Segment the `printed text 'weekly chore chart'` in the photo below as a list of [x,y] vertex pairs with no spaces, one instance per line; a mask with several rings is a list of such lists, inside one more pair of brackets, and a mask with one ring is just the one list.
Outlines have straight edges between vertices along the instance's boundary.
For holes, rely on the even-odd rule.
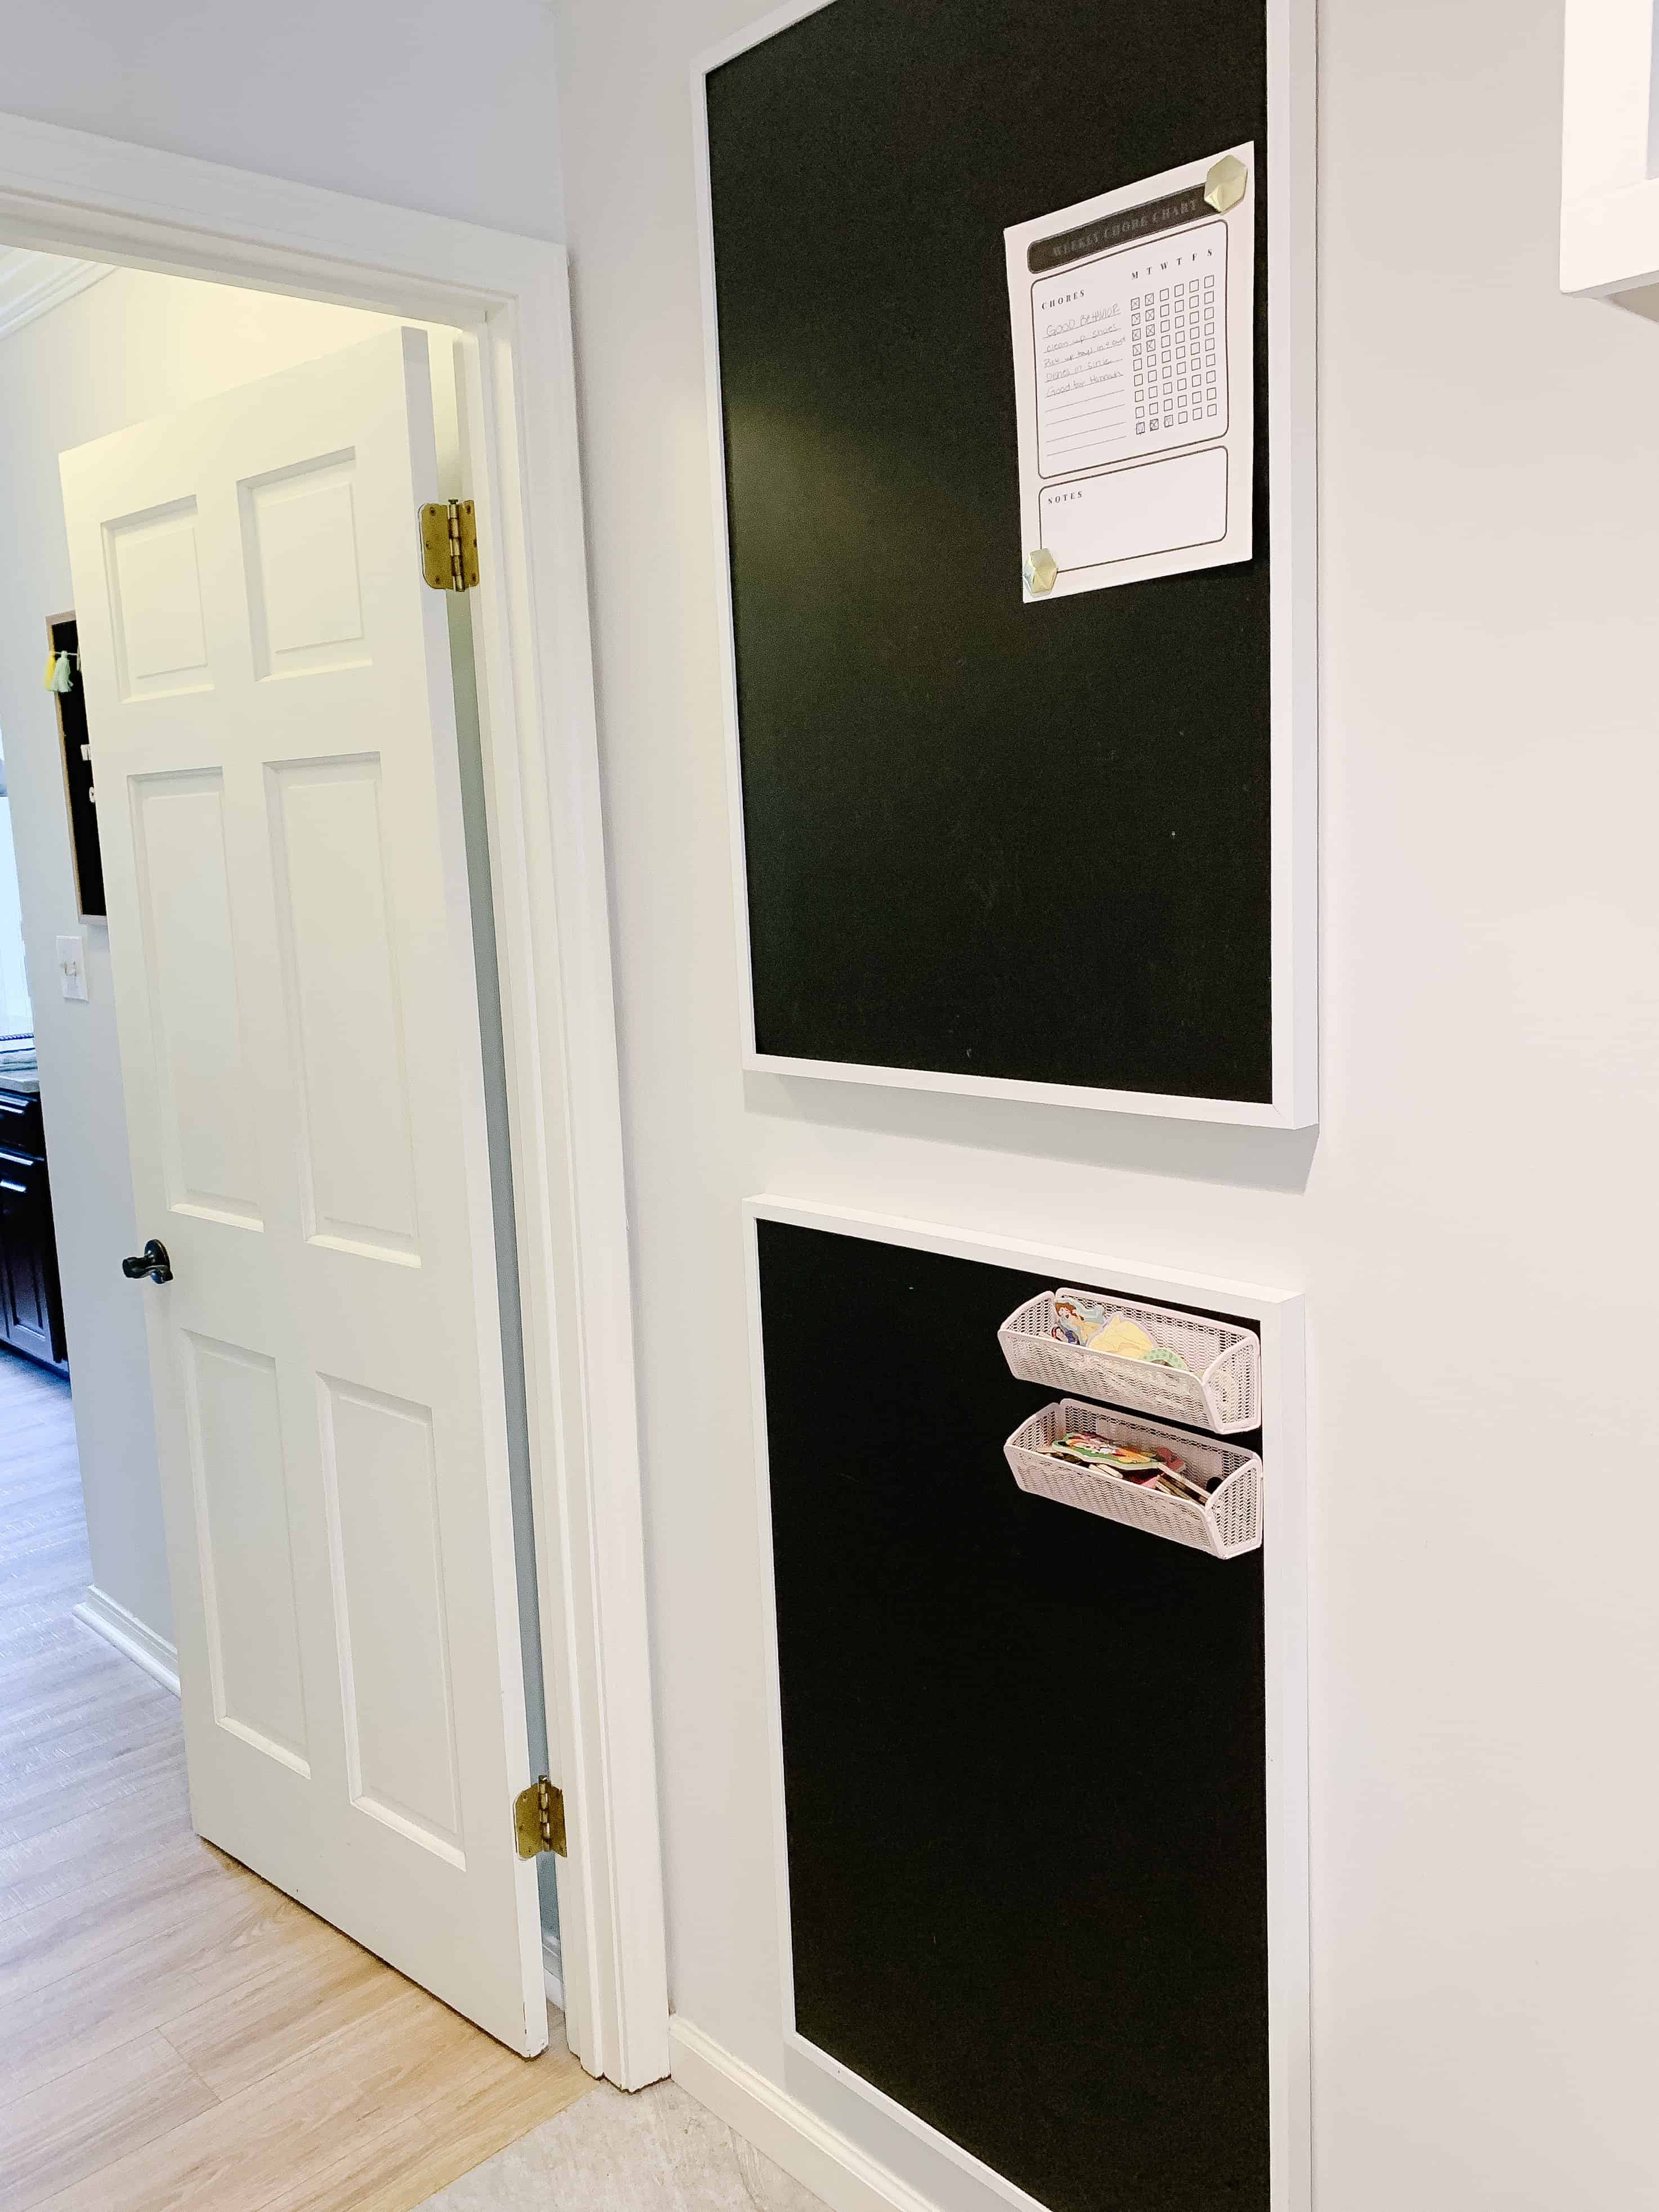
[[1022,532],[1027,599],[1095,589],[1249,557],[1254,148],[1243,147],[1005,232],[1018,398]]

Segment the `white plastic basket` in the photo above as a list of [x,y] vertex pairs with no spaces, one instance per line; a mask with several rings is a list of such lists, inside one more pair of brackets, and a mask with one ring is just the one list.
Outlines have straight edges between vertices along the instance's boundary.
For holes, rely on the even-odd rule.
[[1010,1370],[1019,1378],[1064,1391],[1076,1392],[1152,1414],[1227,1433],[1255,1427],[1260,1420],[1260,1356],[1258,1340],[1249,1330],[1224,1322],[1149,1305],[1110,1299],[1094,1291],[1073,1294],[1102,1305],[1109,1319],[1124,1316],[1141,1326],[1157,1344],[1179,1352],[1187,1363],[1188,1372],[1113,1353],[1099,1353],[1055,1337],[1054,1294],[1045,1294],[1022,1306],[1002,1324],[998,1336]]
[[[1256,1548],[1262,1543],[1262,1467],[1256,1454],[1120,1414],[1094,1404],[1068,1399],[1046,1408],[1016,1431],[1005,1445],[1006,1457],[1021,1489],[1226,1559]],[[1218,1475],[1221,1483],[1202,1505],[1048,1456],[1044,1448],[1060,1436],[1074,1430],[1088,1431],[1125,1443],[1166,1445],[1177,1452],[1200,1482]]]

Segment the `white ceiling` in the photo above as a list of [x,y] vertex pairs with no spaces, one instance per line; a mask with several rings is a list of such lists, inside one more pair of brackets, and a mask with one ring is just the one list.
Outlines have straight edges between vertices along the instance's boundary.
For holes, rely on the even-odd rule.
[[109,264],[64,258],[30,252],[0,248],[0,340],[111,273]]

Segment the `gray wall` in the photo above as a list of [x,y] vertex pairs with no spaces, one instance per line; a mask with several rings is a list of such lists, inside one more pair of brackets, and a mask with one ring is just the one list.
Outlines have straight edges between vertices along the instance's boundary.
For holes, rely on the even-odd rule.
[[0,106],[37,119],[549,239],[562,236],[550,13],[544,0],[472,0],[461,10],[435,0],[289,0],[283,6],[129,3],[131,0],[7,0]]
[[560,0],[561,71],[632,1196],[672,1990],[680,2014],[778,2083],[783,2077],[739,1200],[763,1189],[1306,1289],[1311,1334],[1314,2060],[1318,2200],[1329,2212],[1622,2211],[1651,2191],[1651,1994],[1659,1973],[1647,1870],[1659,1802],[1651,1736],[1659,1419],[1647,1353],[1659,1327],[1646,1224],[1659,1069],[1659,932],[1654,896],[1656,574],[1659,573],[1659,326],[1559,293],[1559,0],[1331,0],[1321,9],[1324,1123],[1316,1139],[741,1075],[688,82],[691,58],[763,12],[756,0]]

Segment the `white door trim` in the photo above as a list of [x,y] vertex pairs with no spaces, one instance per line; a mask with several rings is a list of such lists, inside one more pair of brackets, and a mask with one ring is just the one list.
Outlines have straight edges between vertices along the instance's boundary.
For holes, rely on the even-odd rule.
[[566,1796],[571,1855],[558,1868],[562,1959],[570,2044],[588,2069],[631,2089],[669,2071],[665,1954],[647,1644],[623,1165],[566,260],[562,246],[0,113],[0,240],[7,245],[304,296],[459,326],[468,337],[463,432],[472,461],[484,574],[475,616],[507,1073],[551,1765]]

